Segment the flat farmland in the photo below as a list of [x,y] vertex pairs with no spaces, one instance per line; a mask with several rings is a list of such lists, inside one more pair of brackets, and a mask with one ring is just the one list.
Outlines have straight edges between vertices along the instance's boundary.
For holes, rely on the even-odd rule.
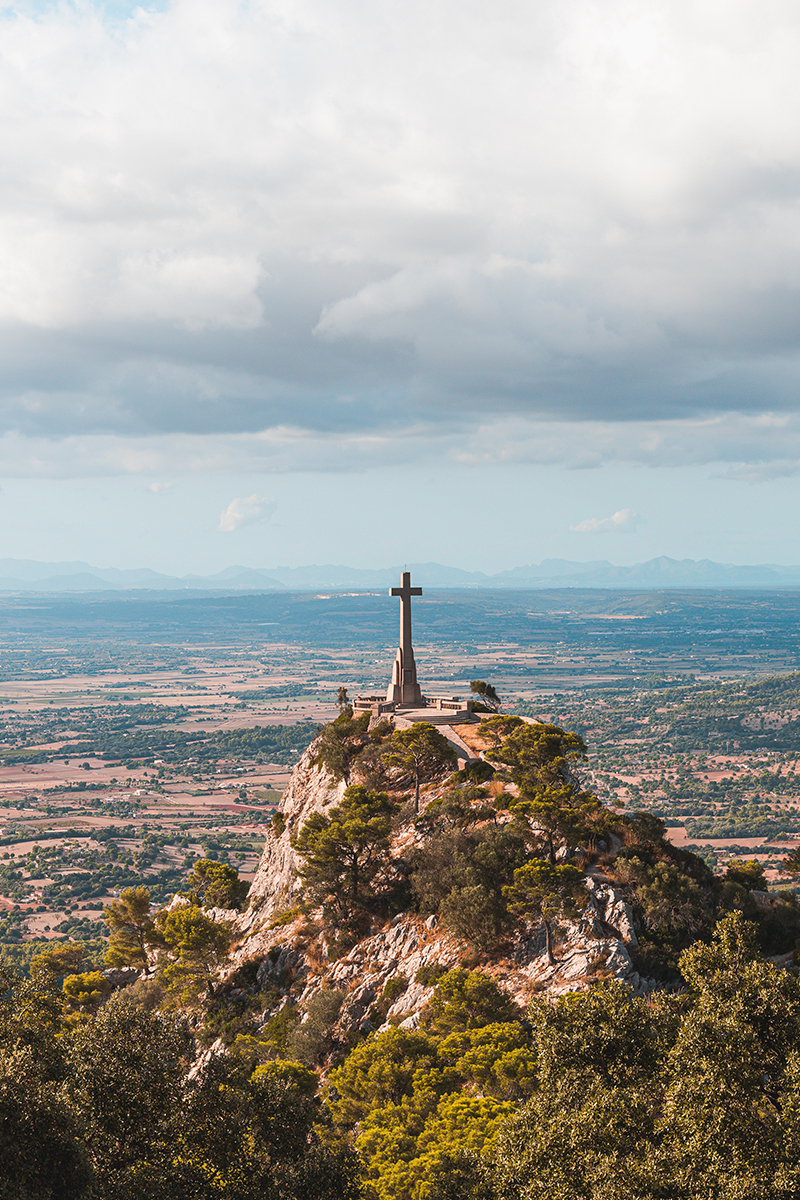
[[[102,906],[124,887],[145,883],[159,903],[181,888],[194,860],[202,854],[230,862],[247,878],[257,865],[266,830],[290,771],[319,725],[336,715],[336,690],[344,685],[352,696],[385,690],[397,644],[397,603],[381,592],[167,596],[0,597],[0,942],[103,935]],[[488,679],[501,694],[505,708],[581,731],[590,749],[586,780],[609,805],[650,809],[666,820],[673,840],[692,846],[719,870],[734,855],[760,856],[776,879],[781,857],[800,833],[796,778],[800,756],[800,595],[796,592],[431,591],[414,604],[414,634],[421,682],[428,693],[465,696],[471,679]]]
[[[180,888],[197,857],[207,856],[234,864],[244,878],[252,875],[260,856],[265,832],[294,764],[320,724],[335,715],[335,692],[326,699],[304,696],[291,672],[267,673],[257,661],[244,664],[239,653],[227,664],[218,650],[210,662],[187,646],[190,668],[165,667],[125,674],[118,669],[51,679],[11,679],[2,683],[2,741],[0,749],[0,934],[6,940],[103,934],[102,907],[126,886],[147,885],[158,902]],[[267,678],[278,697],[247,701],[240,699],[237,691]]]

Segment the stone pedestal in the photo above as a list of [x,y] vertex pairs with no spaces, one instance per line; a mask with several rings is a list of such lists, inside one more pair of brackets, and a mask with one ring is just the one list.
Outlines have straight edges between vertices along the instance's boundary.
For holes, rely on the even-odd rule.
[[416,665],[412,650],[410,646],[406,652],[402,646],[398,649],[393,667],[392,680],[387,690],[386,700],[403,707],[421,707],[423,703],[422,693],[417,678]]

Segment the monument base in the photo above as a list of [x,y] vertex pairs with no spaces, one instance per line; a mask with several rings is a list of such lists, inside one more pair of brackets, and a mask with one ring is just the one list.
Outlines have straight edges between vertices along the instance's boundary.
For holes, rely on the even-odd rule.
[[416,666],[413,653],[405,652],[401,646],[397,652],[393,668],[392,680],[387,690],[386,700],[400,706],[409,707],[420,707],[424,703],[420,686],[417,679]]
[[402,712],[406,715],[410,712],[417,711],[420,715],[411,719],[433,723],[449,723],[454,720],[472,719],[473,711],[473,699],[462,700],[457,697],[431,697],[421,696],[419,703],[407,704],[397,703],[372,694],[371,696],[357,696],[352,705],[354,713],[371,712],[374,717],[378,718],[382,716]]

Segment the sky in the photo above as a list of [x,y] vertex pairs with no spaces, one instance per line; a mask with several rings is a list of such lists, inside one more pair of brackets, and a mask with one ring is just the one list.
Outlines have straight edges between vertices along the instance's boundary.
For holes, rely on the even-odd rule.
[[743,563],[800,563],[800,7],[782,0],[507,0],[497,7],[469,0],[177,0],[139,7],[124,3],[0,4],[0,556],[182,572],[332,562],[369,567],[430,560],[491,572],[551,557],[630,563],[661,555]]

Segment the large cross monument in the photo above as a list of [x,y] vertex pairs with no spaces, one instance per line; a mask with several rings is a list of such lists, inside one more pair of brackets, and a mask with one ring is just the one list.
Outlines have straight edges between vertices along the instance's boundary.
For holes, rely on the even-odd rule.
[[411,596],[422,596],[422,587],[411,587],[411,572],[402,572],[401,577],[401,586],[391,588],[389,595],[400,597],[400,642],[393,668],[392,681],[388,688],[386,700],[403,707],[421,707],[424,702],[418,681],[412,643],[411,606]]

